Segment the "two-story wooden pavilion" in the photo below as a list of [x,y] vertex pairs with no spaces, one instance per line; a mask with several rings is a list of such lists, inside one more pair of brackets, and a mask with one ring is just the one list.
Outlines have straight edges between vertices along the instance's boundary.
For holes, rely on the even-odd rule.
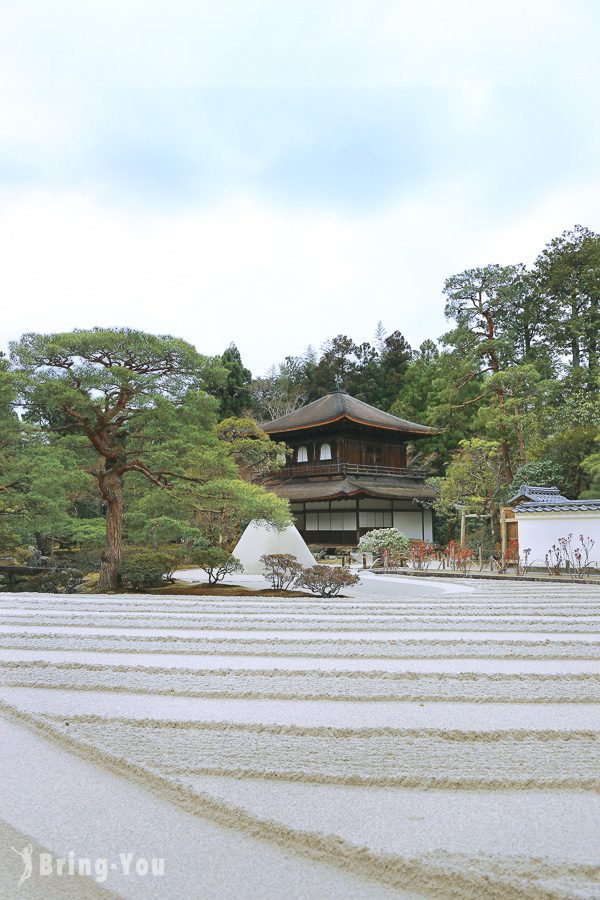
[[431,504],[436,492],[425,483],[426,471],[407,466],[407,444],[436,432],[432,428],[397,417],[358,400],[343,390],[336,390],[309,404],[262,426],[272,439],[284,442],[293,452],[288,465],[266,486],[289,501],[297,527],[307,543],[322,546],[356,546],[361,535],[375,528],[394,527],[413,538],[432,540],[432,517]]

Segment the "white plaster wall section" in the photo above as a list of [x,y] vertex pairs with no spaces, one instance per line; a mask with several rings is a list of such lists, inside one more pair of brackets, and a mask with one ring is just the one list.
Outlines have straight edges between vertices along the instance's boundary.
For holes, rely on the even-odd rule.
[[553,545],[558,545],[559,538],[567,538],[571,533],[573,548],[579,546],[579,535],[591,538],[595,541],[591,553],[591,560],[600,564],[600,513],[593,511],[582,511],[575,514],[569,511],[561,512],[515,512],[518,523],[519,545],[522,553],[528,547],[531,551],[529,559],[536,564],[544,565],[545,556]]

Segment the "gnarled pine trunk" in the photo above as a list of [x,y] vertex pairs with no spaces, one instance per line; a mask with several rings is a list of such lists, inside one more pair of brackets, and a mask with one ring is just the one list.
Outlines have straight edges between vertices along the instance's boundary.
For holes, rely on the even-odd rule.
[[117,591],[119,587],[119,572],[122,553],[121,548],[123,517],[123,475],[108,461],[107,466],[99,479],[100,492],[106,504],[106,541],[101,563],[99,587],[100,592],[111,591]]

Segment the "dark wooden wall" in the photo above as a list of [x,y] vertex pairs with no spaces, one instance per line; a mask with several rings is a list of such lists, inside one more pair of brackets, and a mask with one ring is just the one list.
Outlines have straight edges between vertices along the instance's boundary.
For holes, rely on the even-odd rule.
[[330,443],[333,461],[337,461],[355,464],[380,465],[401,468],[406,467],[406,444],[396,443],[366,438],[349,437],[345,435],[324,435],[317,438],[312,437],[301,440],[286,440],[287,445],[296,451],[290,461],[294,465],[297,460],[296,452],[299,446],[305,446],[308,450],[308,463],[318,463],[320,459],[320,448],[323,443]]

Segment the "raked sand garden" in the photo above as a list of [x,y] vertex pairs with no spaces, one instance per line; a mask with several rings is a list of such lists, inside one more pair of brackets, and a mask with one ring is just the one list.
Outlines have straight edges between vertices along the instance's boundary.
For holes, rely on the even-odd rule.
[[[395,897],[600,898],[600,585],[382,578],[367,574],[347,599],[2,594],[0,606],[0,897],[257,898],[390,898]],[[57,875],[56,860],[106,860],[106,871]],[[31,844],[32,875],[18,887],[24,864],[16,852]],[[52,874],[40,875],[38,858],[52,859]],[[152,861],[164,859],[164,874],[152,874]],[[120,854],[130,859],[127,875]]]

